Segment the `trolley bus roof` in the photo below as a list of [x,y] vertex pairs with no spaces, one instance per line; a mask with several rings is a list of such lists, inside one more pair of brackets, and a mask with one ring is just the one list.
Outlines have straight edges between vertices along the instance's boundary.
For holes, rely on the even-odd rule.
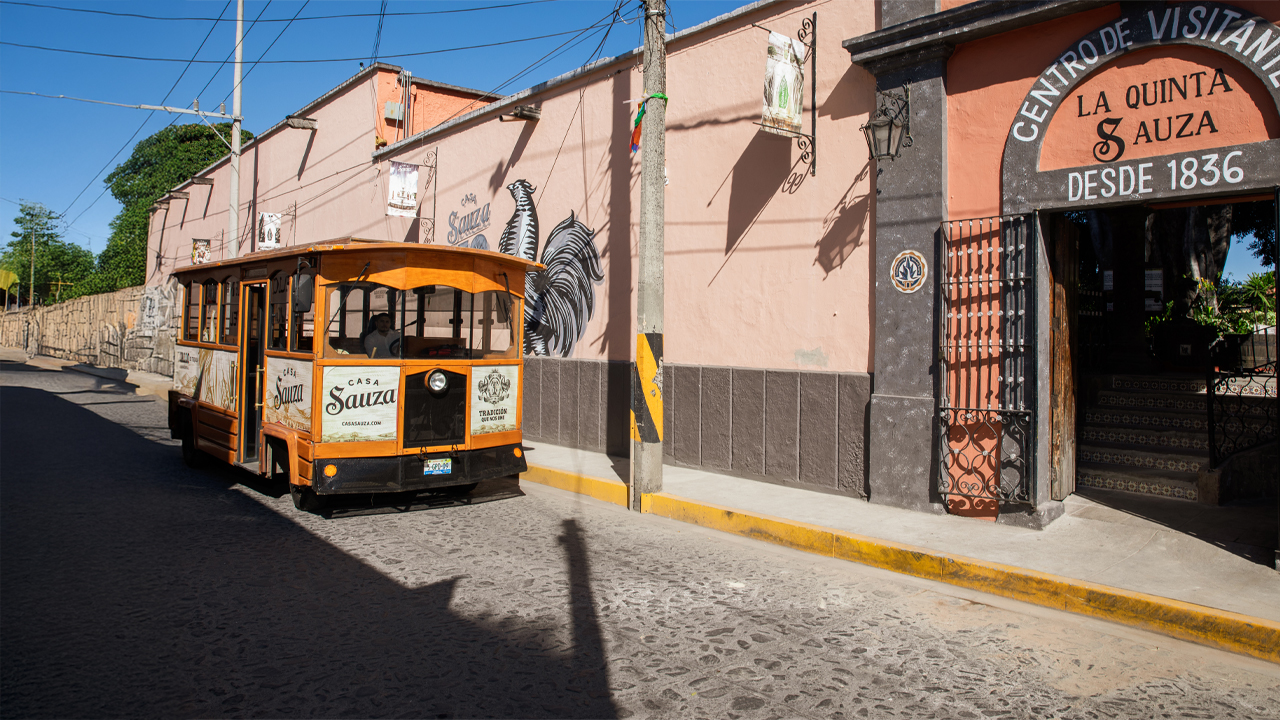
[[240,257],[184,266],[175,269],[172,274],[179,275],[191,272],[198,272],[221,267],[233,267],[287,258],[293,256],[317,253],[364,253],[403,252],[419,255],[469,255],[511,265],[520,266],[525,272],[543,268],[542,264],[499,252],[434,244],[423,244],[370,240],[352,237],[347,237],[276,249],[252,252]]

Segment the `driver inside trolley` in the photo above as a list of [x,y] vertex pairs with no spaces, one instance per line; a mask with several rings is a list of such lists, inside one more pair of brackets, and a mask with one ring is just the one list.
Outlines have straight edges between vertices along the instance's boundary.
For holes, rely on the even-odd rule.
[[387,313],[378,313],[370,318],[370,324],[363,339],[363,346],[368,358],[380,359],[399,357],[399,348],[401,340],[401,333],[393,328],[393,317]]

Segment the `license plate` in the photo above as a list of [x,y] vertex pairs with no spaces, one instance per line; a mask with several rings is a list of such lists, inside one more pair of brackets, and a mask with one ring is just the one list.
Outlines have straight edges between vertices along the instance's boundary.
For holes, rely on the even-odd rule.
[[440,458],[438,459],[427,459],[424,465],[424,475],[446,475],[451,474],[451,458]]

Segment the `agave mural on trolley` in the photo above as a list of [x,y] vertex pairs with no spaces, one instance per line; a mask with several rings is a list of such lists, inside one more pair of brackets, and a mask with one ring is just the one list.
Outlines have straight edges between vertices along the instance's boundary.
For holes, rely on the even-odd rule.
[[525,331],[524,354],[566,357],[571,355],[594,311],[595,286],[604,282],[599,253],[595,243],[595,232],[576,219],[573,212],[551,230],[538,259],[539,227],[537,211],[532,195],[537,189],[527,181],[520,178],[507,186],[516,202],[516,207],[499,240],[497,251],[544,264],[544,269],[526,273],[526,298],[524,316]]

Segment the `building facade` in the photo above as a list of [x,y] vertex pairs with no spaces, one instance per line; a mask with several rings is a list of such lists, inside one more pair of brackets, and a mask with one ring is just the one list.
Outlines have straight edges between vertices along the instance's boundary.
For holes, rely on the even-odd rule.
[[[1274,3],[1110,3],[1076,0],[1029,4],[948,1],[796,2],[765,0],[667,38],[664,444],[666,462],[929,512],[949,512],[1038,527],[1056,518],[1079,477],[1077,415],[1099,393],[1084,391],[1077,304],[1087,291],[1079,268],[1112,278],[1117,334],[1145,321],[1121,288],[1141,284],[1153,251],[1132,267],[1121,259],[1159,245],[1159,212],[1194,206],[1203,225],[1219,205],[1271,198],[1280,182],[1280,10]],[[526,330],[524,433],[531,440],[626,456],[629,445],[640,190],[632,127],[643,91],[639,50],[485,104],[478,93],[408,79],[394,67],[374,66],[297,114],[314,126],[288,119],[246,148],[241,213],[252,227],[267,212],[283,245],[351,235],[378,240],[445,243],[522,253],[548,267],[526,280],[547,298]],[[148,283],[161,283],[207,239],[214,259],[227,251],[216,194],[224,161],[204,172],[153,215]],[[770,31],[803,41],[803,138],[761,128]],[[905,145],[894,160],[871,160],[862,127],[879,114],[909,120]],[[1115,254],[1093,252],[1102,224],[1115,239]],[[1110,379],[1153,370],[1139,364],[1109,367]],[[246,233],[239,251],[251,251],[257,239]],[[410,119],[394,121],[396,102]]]

